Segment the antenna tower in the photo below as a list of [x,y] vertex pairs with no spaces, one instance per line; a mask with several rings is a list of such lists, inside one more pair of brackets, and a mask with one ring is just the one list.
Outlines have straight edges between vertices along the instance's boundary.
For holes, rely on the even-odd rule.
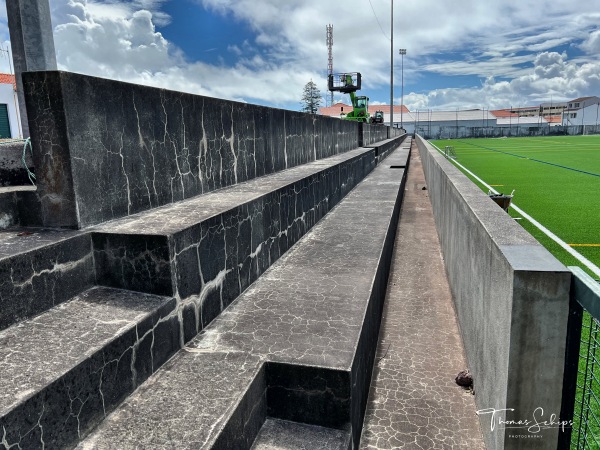
[[[328,49],[328,77],[333,74],[333,55],[332,51],[333,43],[333,26],[334,25],[330,24],[326,26],[326,41]],[[333,90],[330,95],[330,106],[333,106]]]

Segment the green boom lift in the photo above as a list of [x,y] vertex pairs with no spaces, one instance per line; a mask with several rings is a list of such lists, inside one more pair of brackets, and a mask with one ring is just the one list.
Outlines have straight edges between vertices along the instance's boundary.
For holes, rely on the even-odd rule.
[[369,98],[365,96],[356,96],[355,92],[361,89],[361,74],[356,72],[354,73],[330,74],[328,79],[329,91],[336,91],[349,94],[351,99],[353,110],[345,115],[345,120],[350,120],[360,122],[370,122],[370,116],[368,110],[368,104]]

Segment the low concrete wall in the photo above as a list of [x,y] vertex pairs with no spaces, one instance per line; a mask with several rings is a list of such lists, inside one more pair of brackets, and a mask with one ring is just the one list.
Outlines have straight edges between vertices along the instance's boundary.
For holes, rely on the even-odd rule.
[[[10,144],[2,143],[0,146],[0,187],[9,186],[30,185],[31,183],[28,176],[27,171],[22,161],[24,144],[23,142],[15,142]],[[28,148],[25,154],[25,161],[29,169],[33,171],[33,164],[29,150]]]
[[362,124],[362,129],[363,137],[362,141],[361,146],[366,146],[389,138],[396,137],[403,134],[400,129],[396,128],[390,128],[386,126],[379,124],[368,124],[364,123],[366,124]]
[[481,426],[488,450],[505,449],[556,449],[559,430],[555,425],[548,429],[508,428],[500,420],[539,422],[551,419],[550,415],[555,413],[557,422],[560,411],[569,298],[570,273],[540,244],[427,142],[417,135],[417,142],[422,161],[469,367],[474,376],[474,388]]
[[[23,77],[44,225],[80,228],[136,213],[271,173],[344,152],[359,147],[363,124],[326,117],[228,101],[59,71],[25,73]],[[371,132],[369,125],[365,125],[369,141],[375,139],[388,127],[377,127],[377,133]]]

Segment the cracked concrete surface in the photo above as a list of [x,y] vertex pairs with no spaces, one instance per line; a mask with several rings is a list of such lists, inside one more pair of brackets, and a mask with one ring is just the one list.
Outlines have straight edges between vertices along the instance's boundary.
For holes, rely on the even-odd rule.
[[281,420],[277,419],[267,418],[251,449],[252,450],[310,450],[314,449],[329,450],[345,450],[349,448],[348,435],[342,431],[316,426]]
[[4,436],[0,446],[28,449],[41,448],[69,448],[118,404],[178,349],[175,300],[166,298],[96,286],[36,317],[0,332],[0,427]]
[[[379,270],[388,263],[392,240],[387,238],[390,227],[394,226],[404,172],[389,169],[388,164],[405,165],[408,151],[399,150],[378,167],[326,216],[293,248],[272,266],[162,369],[131,396],[80,444],[80,448],[187,448],[189,441],[196,448],[230,449],[253,440],[266,416],[335,428],[344,432],[328,432],[336,439],[358,442],[359,432],[353,434],[350,425],[360,430],[360,420],[352,414],[361,409],[369,388],[358,370],[370,371],[377,335],[363,328],[372,328],[372,311],[379,310],[385,288]],[[226,394],[220,393],[224,388],[232,391]]]
[[43,224],[49,226],[84,227],[145,211],[323,158],[343,153],[357,147],[358,127],[356,123],[210,98],[64,72],[29,73],[24,84],[29,103],[33,147],[37,149],[34,159],[40,195]]
[[94,264],[90,237],[79,232],[36,229],[15,229],[0,232],[0,272],[4,275],[0,281],[0,330],[41,313],[65,301],[93,285],[94,281]]
[[361,449],[421,449],[425,450],[444,449],[484,449],[473,395],[455,384],[454,378],[458,372],[466,368],[466,362],[441,253],[427,190],[418,151],[414,149],[412,153],[405,194],[395,246],[375,364],[361,441]]
[[[165,449],[181,448],[192,449],[215,448],[224,420],[233,415],[237,404],[256,379],[264,376],[261,359],[255,356],[238,352],[206,353],[184,351],[179,353],[164,366],[160,377],[151,378],[138,389],[135,395],[129,397],[114,414],[107,417],[95,433],[78,445],[78,449],[112,450],[116,448],[127,449]],[[131,426],[135,422],[135,437],[131,438]],[[170,393],[159,397],[153,396],[155,392]],[[259,387],[264,393],[264,381],[258,383]],[[264,402],[257,401],[260,409],[264,409]],[[264,420],[264,410],[260,419],[259,423]],[[201,422],[205,426],[196,426]]]

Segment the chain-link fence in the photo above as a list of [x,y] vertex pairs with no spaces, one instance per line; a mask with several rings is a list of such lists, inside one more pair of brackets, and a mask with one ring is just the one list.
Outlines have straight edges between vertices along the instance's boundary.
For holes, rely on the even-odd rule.
[[563,397],[561,415],[561,420],[572,421],[572,426],[560,436],[561,440],[558,448],[585,449],[600,449],[600,285],[580,268],[570,267],[573,274],[567,338],[567,346],[564,377]]
[[600,322],[585,311],[583,318],[581,337],[581,343],[578,368],[577,387],[575,402],[571,448],[580,449],[600,449],[600,366],[599,362],[600,352]]
[[522,125],[516,124],[510,127],[488,126],[450,126],[438,125],[433,122],[431,123],[417,124],[416,129],[418,133],[426,139],[447,139],[470,138],[485,138],[517,137],[538,136],[567,135],[587,135],[600,134],[600,125],[566,126],[550,126],[544,125],[540,126]]

